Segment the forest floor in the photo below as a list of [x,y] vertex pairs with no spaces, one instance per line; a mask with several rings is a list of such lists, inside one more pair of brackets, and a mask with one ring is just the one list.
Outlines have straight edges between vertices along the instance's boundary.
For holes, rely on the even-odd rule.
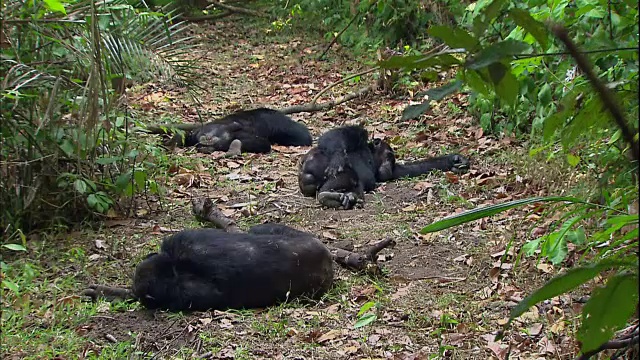
[[[233,160],[218,154],[206,155],[183,149],[166,154],[168,194],[160,201],[152,197],[138,208],[136,216],[111,218],[98,230],[85,229],[54,238],[29,239],[36,245],[31,274],[24,270],[39,295],[25,296],[22,322],[3,325],[2,358],[124,358],[347,359],[430,359],[438,356],[457,359],[515,358],[573,358],[577,348],[571,334],[581,304],[569,296],[561,296],[531,309],[516,321],[501,342],[493,341],[515,304],[560,269],[535,258],[517,258],[522,244],[544,233],[550,219],[540,220],[541,206],[525,207],[434,234],[420,235],[418,230],[435,220],[474,207],[528,197],[567,193],[585,179],[559,162],[549,163],[528,157],[528,146],[515,138],[486,136],[467,110],[467,95],[457,95],[440,102],[418,120],[399,122],[402,111],[409,103],[406,91],[392,95],[378,91],[325,111],[290,115],[310,128],[315,139],[326,130],[341,125],[363,122],[372,135],[391,141],[400,161],[457,151],[472,158],[471,172],[460,176],[442,173],[384,184],[367,196],[364,208],[346,211],[322,209],[315,199],[302,197],[297,186],[297,163],[308,148],[275,147],[269,155],[246,154]],[[204,226],[192,217],[190,201],[193,196],[213,198],[225,214],[235,219],[242,228],[269,221],[280,222],[316,234],[324,243],[351,242],[357,249],[390,236],[398,245],[383,251],[378,259],[386,270],[386,277],[375,278],[338,268],[335,286],[321,301],[309,304],[296,302],[259,310],[176,314],[148,311],[136,304],[87,303],[77,295],[90,283],[129,286],[135,265],[147,252],[155,250],[163,237],[179,229]],[[266,105],[279,108],[308,102],[324,87],[348,75],[368,69],[336,44],[329,52],[327,61],[315,60],[327,43],[319,36],[292,29],[268,33],[269,24],[243,25],[239,18],[230,17],[211,24],[199,24],[193,28],[203,45],[191,53],[198,61],[196,84],[203,88],[197,105],[183,88],[157,83],[133,87],[125,97],[134,115],[152,122],[197,122],[196,106],[207,121],[240,109]],[[373,77],[362,76],[360,83],[346,83],[332,89],[319,101],[326,101],[369,84]],[[354,328],[356,321],[373,313],[376,318],[366,326]],[[372,302],[374,306],[360,314],[363,305]],[[149,135],[150,144],[159,140]],[[413,89],[424,90],[433,84]]]

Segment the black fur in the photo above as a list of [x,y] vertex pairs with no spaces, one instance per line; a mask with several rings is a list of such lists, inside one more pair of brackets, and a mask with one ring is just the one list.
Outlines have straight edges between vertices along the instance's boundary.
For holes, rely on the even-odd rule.
[[328,290],[333,280],[333,261],[327,248],[312,235],[278,224],[264,224],[252,227],[248,233],[228,233],[215,229],[185,230],[164,239],[159,253],[151,254],[137,266],[134,277],[133,293],[145,307],[167,309],[173,311],[264,307],[303,296],[316,299]]
[[[288,146],[311,146],[312,138],[308,129],[304,124],[294,121],[286,115],[276,110],[264,108],[236,112],[204,125],[200,128],[190,132],[184,139],[184,146],[195,146],[205,151],[227,151],[231,142],[236,139],[241,140],[241,152],[266,153],[270,151],[272,144]],[[180,143],[182,138],[178,136],[174,142]]]
[[321,136],[317,147],[313,148],[302,158],[299,171],[299,185],[302,193],[306,196],[318,196],[319,201],[325,206],[348,209],[364,201],[364,192],[375,190],[376,183],[402,178],[418,176],[434,170],[438,170],[459,172],[466,171],[469,163],[466,158],[458,154],[452,154],[404,164],[397,164],[393,151],[387,143],[378,139],[368,142],[368,135],[366,130],[359,126],[346,126],[330,130]]

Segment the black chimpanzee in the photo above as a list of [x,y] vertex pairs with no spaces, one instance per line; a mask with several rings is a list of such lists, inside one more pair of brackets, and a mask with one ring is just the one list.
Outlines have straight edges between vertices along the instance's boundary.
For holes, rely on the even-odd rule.
[[[164,239],[159,253],[151,253],[136,267],[132,290],[127,297],[139,300],[146,307],[152,309],[159,308],[174,311],[188,310],[233,309],[264,307],[301,297],[318,298],[330,288],[333,280],[333,261],[329,250],[313,235],[279,224],[263,224],[251,228],[248,233],[229,233],[216,229],[203,229],[185,230]],[[85,291],[85,295],[94,297],[98,296],[119,295],[117,291],[128,291],[123,289],[102,287],[98,290],[95,286]]]
[[312,138],[308,129],[304,124],[294,121],[286,115],[276,110],[264,108],[259,109],[238,111],[222,118],[208,123],[188,133],[185,137],[177,135],[169,142],[179,146],[196,146],[201,152],[222,151],[227,151],[232,141],[238,139],[241,143],[241,152],[266,153],[270,151],[272,143],[287,146],[311,146]]
[[464,156],[457,154],[451,154],[403,164],[397,164],[393,151],[387,143],[378,139],[368,142],[368,133],[362,126],[345,126],[328,131],[319,138],[317,146],[313,148],[302,158],[299,171],[299,186],[304,196],[317,196],[320,203],[328,207],[349,209],[364,202],[364,192],[375,190],[376,182],[382,182],[401,178],[418,176],[436,170],[459,172],[467,171],[470,162]]

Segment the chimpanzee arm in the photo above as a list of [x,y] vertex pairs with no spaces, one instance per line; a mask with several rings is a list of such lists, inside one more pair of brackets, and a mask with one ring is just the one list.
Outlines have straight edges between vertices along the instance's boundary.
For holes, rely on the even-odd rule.
[[463,156],[458,154],[450,154],[448,155],[402,164],[396,162],[392,178],[397,179],[404,177],[413,177],[428,173],[435,170],[447,171],[451,171],[455,173],[462,173],[468,170],[469,166],[469,160]]
[[241,152],[258,153],[268,153],[271,149],[271,145],[268,139],[266,138],[249,133],[243,132],[238,132],[234,138],[241,142]]

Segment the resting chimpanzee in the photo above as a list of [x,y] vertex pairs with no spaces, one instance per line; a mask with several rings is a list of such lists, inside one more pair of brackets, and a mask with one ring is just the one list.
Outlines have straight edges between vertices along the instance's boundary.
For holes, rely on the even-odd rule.
[[[193,310],[254,308],[274,305],[280,302],[300,297],[318,298],[330,288],[333,280],[333,261],[329,250],[313,235],[279,224],[263,224],[251,228],[248,233],[229,233],[216,229],[205,229],[185,230],[164,239],[159,253],[151,253],[136,267],[131,298],[138,299],[146,308],[160,308],[172,311]],[[85,295],[96,297],[95,288],[85,291]]]
[[402,164],[397,164],[393,151],[387,143],[378,139],[368,142],[368,132],[360,126],[345,126],[328,131],[319,138],[317,147],[312,148],[302,159],[299,171],[299,185],[302,193],[306,196],[318,196],[319,202],[328,207],[349,209],[364,201],[364,192],[375,190],[376,182],[382,182],[400,178],[417,176],[436,170],[463,172],[468,169],[469,161],[461,155],[453,154]]
[[241,111],[230,114],[220,119],[208,123],[197,129],[191,131],[184,138],[177,134],[170,142],[176,145],[195,146],[202,152],[221,151],[227,151],[232,141],[238,139],[241,143],[241,152],[266,153],[270,151],[272,143],[287,146],[311,146],[312,138],[307,127],[303,124],[294,121],[286,115],[276,110],[264,108],[254,109],[255,110]]

